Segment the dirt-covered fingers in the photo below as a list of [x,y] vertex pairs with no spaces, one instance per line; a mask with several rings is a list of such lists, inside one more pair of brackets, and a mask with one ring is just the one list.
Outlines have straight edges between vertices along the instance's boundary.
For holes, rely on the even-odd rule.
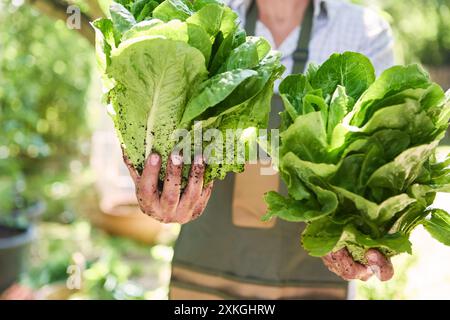
[[142,211],[160,221],[163,219],[160,208],[159,197],[158,182],[159,178],[159,174],[161,167],[161,157],[157,154],[153,153],[147,158],[142,175],[139,180],[139,182],[136,186],[136,191],[138,202]]
[[200,204],[203,187],[203,177],[205,169],[205,164],[202,157],[196,157],[190,171],[189,178],[186,188],[182,196],[178,206],[175,220],[179,223],[184,223],[189,222],[192,218],[197,205]]
[[346,248],[344,248],[334,252],[330,253],[323,257],[322,256],[323,263],[327,266],[329,270],[333,272],[342,278],[346,280],[350,280],[357,279],[364,281],[368,280],[373,274],[372,270],[369,267],[354,261]]
[[372,271],[381,281],[385,281],[389,280],[393,277],[394,273],[394,269],[390,259],[385,257],[382,253],[375,249],[370,249],[366,252],[365,257],[367,261],[367,265]]
[[160,206],[162,213],[164,222],[176,222],[175,217],[177,209],[180,199],[180,194],[182,175],[183,164],[181,155],[172,154],[169,158],[167,162],[166,176],[164,182],[163,190],[160,199]]
[[139,174],[129,159],[126,155],[122,146],[122,150],[123,160],[127,167],[130,175],[135,185],[139,182],[140,177]]
[[194,209],[192,219],[196,219],[197,218],[202,214],[205,209],[211,195],[213,188],[213,182],[210,182],[203,188],[202,193],[199,200]]

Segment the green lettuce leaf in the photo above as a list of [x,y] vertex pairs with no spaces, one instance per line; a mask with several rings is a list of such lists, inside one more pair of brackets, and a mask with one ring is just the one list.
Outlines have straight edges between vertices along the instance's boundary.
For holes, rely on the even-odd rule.
[[332,95],[335,91],[338,85],[345,87],[348,95],[356,100],[375,80],[375,70],[368,58],[361,54],[351,52],[347,52],[342,54],[334,54],[325,62],[320,66],[311,79],[311,84],[314,88],[318,88],[322,89],[324,95]]
[[244,81],[250,77],[256,75],[258,72],[248,69],[237,69],[219,74],[211,78],[204,82],[199,90],[199,93],[192,98],[187,105],[181,123],[188,123],[199,116],[209,108],[215,106],[227,97]]
[[390,96],[404,92],[404,91],[419,88],[427,88],[431,83],[428,75],[419,65],[411,65],[409,66],[395,66],[384,71],[380,76],[361,97],[355,107],[355,115],[351,123],[360,127],[377,109],[377,102],[384,100]]
[[343,225],[335,223],[332,220],[325,218],[316,220],[308,224],[301,236],[302,244],[305,249],[311,256],[320,257],[325,255],[330,252],[335,248],[339,241],[342,236],[343,230]]
[[189,1],[183,0],[165,0],[158,6],[154,9],[152,14],[153,18],[159,19],[165,22],[172,20],[178,19],[179,20],[184,21],[190,17],[193,13],[189,6]]
[[[176,142],[168,143],[171,139],[172,132],[177,128],[180,121],[193,84],[202,82],[207,76],[203,55],[197,50],[184,42],[151,37],[146,37],[122,43],[118,49],[113,52],[111,65],[107,72],[119,84],[111,94],[116,113],[116,121],[127,155],[133,164],[141,164],[136,167],[141,170],[145,159],[151,151],[158,152],[166,161]],[[139,70],[151,70],[152,72],[143,73]],[[172,94],[177,91],[177,95]]]
[[110,9],[111,19],[115,29],[119,32],[122,33],[126,31],[132,27],[136,22],[136,21],[133,15],[122,5],[118,3],[112,3],[110,7]]
[[435,239],[448,246],[450,246],[450,216],[446,211],[436,209],[431,212],[431,217],[423,222],[425,228]]

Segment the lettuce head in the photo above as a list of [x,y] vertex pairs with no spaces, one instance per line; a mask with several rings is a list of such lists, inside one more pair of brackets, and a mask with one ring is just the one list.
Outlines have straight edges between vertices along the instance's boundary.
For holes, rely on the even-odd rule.
[[357,261],[364,262],[364,254],[370,248],[377,248],[388,256],[411,251],[410,234],[417,225],[423,225],[433,237],[445,244],[450,246],[450,214],[432,207],[437,192],[450,192],[450,158],[447,152],[437,152],[438,143],[445,135],[450,115],[450,95],[430,80],[428,75],[419,65],[397,66],[385,70],[377,79],[372,65],[368,58],[358,53],[346,52],[342,54],[334,54],[320,66],[311,65],[306,73],[288,76],[280,85],[280,92],[286,109],[282,112],[281,139],[277,160],[280,173],[288,189],[288,197],[270,191],[265,198],[269,208],[266,219],[276,216],[289,221],[306,222],[307,226],[302,235],[302,245],[313,256],[322,256],[345,247]]
[[[283,72],[279,53],[271,50],[269,43],[262,37],[248,37],[240,27],[237,14],[218,0],[168,0],[164,1],[146,0],[123,0],[110,5],[110,18],[93,21],[96,32],[96,49],[98,63],[102,70],[107,103],[125,154],[138,171],[142,171],[145,160],[152,151],[161,155],[163,162],[160,179],[164,178],[167,159],[178,140],[172,135],[178,128],[192,132],[199,121],[202,129],[214,128],[224,133],[228,129],[266,128],[274,82]],[[239,172],[243,170],[243,163],[212,163],[207,165],[206,180],[223,179],[227,172]]]

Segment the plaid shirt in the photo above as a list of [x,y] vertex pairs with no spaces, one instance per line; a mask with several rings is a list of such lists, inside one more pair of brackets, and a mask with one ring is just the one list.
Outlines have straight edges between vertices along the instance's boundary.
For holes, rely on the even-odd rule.
[[[313,27],[310,43],[309,62],[321,64],[332,54],[336,52],[353,51],[362,53],[370,58],[378,74],[394,64],[393,41],[392,33],[389,24],[371,9],[337,0],[313,0],[315,5]],[[297,48],[300,31],[300,27],[296,27],[277,49],[284,54],[282,62],[287,68],[285,76],[291,73],[294,63],[292,55]],[[228,3],[239,15],[243,27],[245,24],[246,12],[252,0],[229,0]],[[274,40],[270,31],[264,24],[258,21],[255,30],[256,36],[264,36],[271,44],[275,48]]]

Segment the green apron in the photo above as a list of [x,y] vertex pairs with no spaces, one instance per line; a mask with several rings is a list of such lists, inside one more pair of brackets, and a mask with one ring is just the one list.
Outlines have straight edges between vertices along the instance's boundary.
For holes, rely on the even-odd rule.
[[[232,217],[233,193],[236,175],[230,173],[225,180],[215,182],[214,190],[206,209],[200,218],[183,226],[175,246],[171,290],[175,287],[182,287],[186,293],[184,298],[189,299],[189,294],[195,291],[210,292],[223,298],[270,298],[272,295],[241,293],[238,289],[232,290],[242,284],[262,285],[261,290],[272,287],[281,288],[329,288],[340,289],[339,294],[333,296],[316,290],[309,290],[307,294],[289,294],[288,298],[346,298],[347,283],[336,276],[325,267],[320,259],[311,257],[301,248],[300,235],[305,226],[301,223],[286,222],[278,219],[271,228],[256,228],[235,226]],[[308,57],[308,49],[313,17],[313,8],[310,4],[303,20],[298,48],[294,55],[294,74],[304,70]],[[277,128],[279,124],[279,113],[284,109],[279,95],[275,95],[272,102],[269,128]],[[258,17],[257,6],[254,2],[248,12],[246,27],[248,34],[254,34],[256,22]],[[190,271],[189,276],[177,277],[179,269]],[[285,186],[281,182],[279,191],[283,194],[287,193]],[[221,283],[225,281],[220,287],[212,282]],[[190,281],[197,276],[199,281]]]

